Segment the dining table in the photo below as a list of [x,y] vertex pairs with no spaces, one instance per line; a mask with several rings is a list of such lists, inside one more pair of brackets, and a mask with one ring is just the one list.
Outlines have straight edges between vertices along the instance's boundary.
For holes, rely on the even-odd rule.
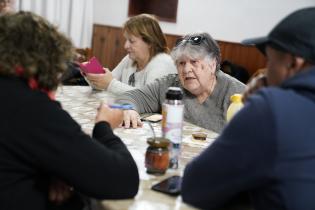
[[[114,129],[114,133],[120,137],[132,155],[137,165],[139,171],[140,181],[139,191],[135,197],[131,199],[111,200],[102,200],[98,202],[99,209],[114,210],[190,210],[195,208],[183,202],[180,195],[173,196],[152,190],[151,187],[155,184],[165,179],[174,175],[182,176],[185,167],[193,158],[197,156],[217,138],[218,134],[212,131],[197,126],[185,121],[183,124],[181,150],[179,161],[179,167],[176,169],[167,169],[166,174],[148,174],[145,165],[145,154],[148,147],[147,139],[154,136],[162,136],[161,123],[159,122],[154,123],[148,122],[144,122],[142,127],[126,129],[122,127]],[[56,100],[60,102],[62,106],[81,126],[84,132],[91,135],[98,106],[102,103],[113,104],[115,101],[116,96],[106,91],[100,91],[94,90],[89,86],[61,86],[57,89],[56,96]],[[205,140],[195,140],[191,134],[201,132],[208,134]],[[140,116],[147,116],[153,113],[148,113]],[[127,171],[125,176],[128,176]]]

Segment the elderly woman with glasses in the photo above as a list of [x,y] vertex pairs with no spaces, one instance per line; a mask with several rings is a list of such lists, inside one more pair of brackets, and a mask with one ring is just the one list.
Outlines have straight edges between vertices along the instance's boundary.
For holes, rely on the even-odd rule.
[[108,69],[105,74],[87,74],[87,78],[95,89],[104,90],[117,94],[125,92],[129,90],[142,87],[165,75],[176,72],[176,68],[168,52],[169,50],[167,47],[166,40],[157,20],[154,16],[146,14],[141,14],[130,18],[124,25],[123,31],[126,41],[124,47],[128,54],[116,67],[111,73]]
[[230,96],[236,93],[241,93],[245,90],[245,85],[237,80],[224,73],[220,69],[220,50],[216,41],[207,33],[196,33],[187,35],[177,43],[171,53],[171,55],[177,67],[178,74],[173,74],[157,80],[153,83],[137,90],[128,91],[118,98],[117,102],[132,104],[135,110],[124,110],[124,124],[126,128],[131,127],[135,128],[142,125],[140,120],[139,113],[144,113],[161,112],[161,106],[165,98],[166,89],[171,86],[176,86],[182,88],[184,93],[183,101],[185,105],[184,118],[188,121],[197,125],[217,132],[221,131],[225,124],[225,118]]

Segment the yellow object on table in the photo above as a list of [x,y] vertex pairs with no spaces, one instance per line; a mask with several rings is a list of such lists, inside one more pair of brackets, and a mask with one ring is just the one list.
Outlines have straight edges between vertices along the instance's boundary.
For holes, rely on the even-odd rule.
[[231,103],[227,111],[226,119],[228,123],[236,113],[244,106],[242,100],[242,94],[233,94],[230,98]]

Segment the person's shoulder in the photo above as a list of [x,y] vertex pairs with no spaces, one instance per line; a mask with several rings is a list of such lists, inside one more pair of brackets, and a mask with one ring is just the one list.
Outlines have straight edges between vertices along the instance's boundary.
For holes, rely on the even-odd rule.
[[246,85],[237,79],[227,74],[220,70],[217,73],[218,80],[219,79],[228,81],[232,83],[239,84],[240,86],[244,86]]
[[24,113],[28,118],[32,118],[32,120],[36,120],[41,121],[44,119],[50,119],[55,118],[60,115],[61,112],[64,112],[60,103],[61,102],[51,99],[48,95],[48,93],[38,90],[33,90],[27,87],[20,87],[15,89],[15,91],[19,91],[18,95],[17,93],[12,94],[12,101],[15,101],[16,104],[23,104],[23,109],[27,110],[27,112],[22,111],[21,113]]
[[133,62],[132,58],[131,60],[129,56],[130,55],[127,55],[123,57],[121,61],[121,63],[130,64],[134,63]]
[[157,54],[151,59],[156,60],[168,60],[172,61],[172,57],[167,53],[162,52]]
[[170,65],[174,65],[174,62],[170,55],[166,53],[159,53],[157,54],[153,57],[151,59],[149,63],[151,65],[166,65],[164,64]]
[[263,98],[270,103],[276,103],[277,101],[282,102],[284,98],[288,98],[292,97],[292,91],[285,89],[282,88],[277,86],[272,86],[268,87],[262,88],[261,89],[257,91],[254,95],[258,95],[256,96],[259,97]]
[[260,95],[262,97],[267,97],[269,98],[273,97],[277,97],[281,95],[286,94],[284,93],[288,91],[284,89],[277,86],[270,86],[268,87],[264,87],[260,89],[257,91],[257,95]]
[[169,74],[167,75],[166,75],[160,78],[159,78],[155,80],[161,83],[168,84],[169,84],[173,86],[178,86],[180,82],[179,79],[178,74]]
[[169,74],[164,76],[163,76],[154,80],[150,85],[155,87],[156,88],[158,87],[160,89],[165,89],[172,86],[177,87],[181,86],[180,85],[180,82],[177,74]]
[[[177,70],[174,62],[170,55],[166,53],[159,53],[152,58],[147,67],[147,71],[150,72],[154,72],[154,74],[157,74],[161,76],[169,74],[172,74],[177,73]],[[158,70],[158,71],[155,70],[159,69]]]
[[128,55],[126,55],[126,56],[122,58],[122,59],[113,70],[112,72],[125,72],[129,70],[131,68],[133,68],[133,63],[134,61],[128,57],[130,56]]
[[[49,105],[54,104],[54,105],[59,104],[60,107],[60,103],[56,101],[50,99],[47,92],[39,90],[30,88],[29,85],[22,80],[21,79],[12,77],[13,78],[7,78],[3,77],[2,79],[1,77],[1,84],[8,88],[7,89],[6,93],[18,100],[20,104],[23,104],[23,106],[27,106],[30,104],[36,104],[37,107],[43,106],[47,104]],[[33,105],[29,106],[32,107]]]
[[266,107],[274,107],[277,102],[277,101],[281,101],[283,97],[286,97],[282,89],[277,87],[265,87],[260,89],[249,97],[246,102],[246,103],[253,104],[260,107],[259,109],[260,109],[265,106]]
[[125,55],[127,56],[124,56],[116,67],[117,68],[119,66],[125,68],[127,67],[125,66],[132,66],[134,61],[131,59],[130,59],[129,55]]

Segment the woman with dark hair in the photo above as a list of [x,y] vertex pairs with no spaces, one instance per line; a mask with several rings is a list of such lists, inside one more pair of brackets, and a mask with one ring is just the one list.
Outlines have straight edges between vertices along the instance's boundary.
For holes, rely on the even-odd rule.
[[87,74],[87,78],[96,89],[105,90],[118,94],[122,93],[135,88],[139,88],[154,81],[156,79],[168,74],[176,72],[176,68],[171,58],[168,54],[168,50],[165,37],[161,29],[157,20],[154,16],[146,14],[141,14],[130,18],[124,25],[123,31],[126,41],[124,47],[128,53],[111,73],[108,69],[105,74]]
[[[1,100],[0,111],[0,210],[30,209],[34,210],[57,209],[81,209],[86,201],[83,197],[92,197],[102,199],[132,198],[137,193],[139,180],[137,167],[130,153],[120,139],[114,135],[111,128],[117,127],[122,121],[122,111],[111,109],[104,105],[100,105],[95,118],[95,125],[92,138],[83,132],[78,124],[61,107],[59,103],[53,99],[62,74],[67,69],[67,63],[73,59],[74,53],[72,43],[64,36],[57,31],[55,27],[41,17],[29,12],[20,12],[13,14],[7,14],[0,17],[0,96]],[[122,175],[128,170],[128,176]]]

